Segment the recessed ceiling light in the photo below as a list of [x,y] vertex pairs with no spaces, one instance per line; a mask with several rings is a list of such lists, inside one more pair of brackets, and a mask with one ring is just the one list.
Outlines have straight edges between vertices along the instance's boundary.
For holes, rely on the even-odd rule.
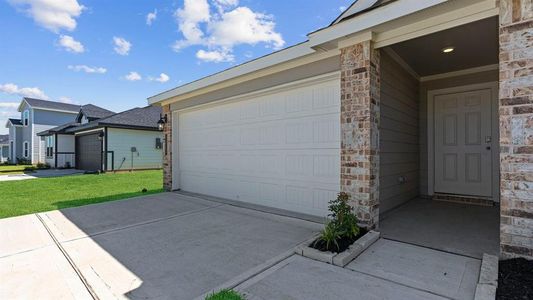
[[442,49],[442,52],[445,53],[450,53],[454,51],[456,49],[453,47],[446,47]]

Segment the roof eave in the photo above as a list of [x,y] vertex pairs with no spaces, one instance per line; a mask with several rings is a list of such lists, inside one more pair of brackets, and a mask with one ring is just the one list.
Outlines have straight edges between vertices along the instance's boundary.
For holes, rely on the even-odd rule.
[[185,98],[194,92],[200,92],[209,88],[214,89],[218,85],[228,81],[249,76],[255,72],[273,67],[277,65],[281,65],[308,55],[331,49],[327,44],[358,33],[367,31],[376,26],[384,23],[445,2],[450,0],[428,0],[424,1],[414,0],[397,0],[385,5],[377,7],[353,18],[327,27],[309,34],[309,40],[295,46],[291,47],[209,76],[178,87],[148,98],[149,105],[159,105],[177,101],[178,98]]
[[171,98],[182,95],[232,79],[250,74],[258,70],[264,69],[290,61],[317,52],[308,46],[308,41],[301,43],[281,50],[237,66],[203,78],[161,93],[148,98],[148,103],[151,105],[157,104]]
[[352,18],[314,32],[308,35],[310,47],[316,47],[339,40],[358,33],[368,31],[379,25],[411,14],[448,1],[450,0],[428,0],[424,1],[414,0],[398,0],[368,11]]

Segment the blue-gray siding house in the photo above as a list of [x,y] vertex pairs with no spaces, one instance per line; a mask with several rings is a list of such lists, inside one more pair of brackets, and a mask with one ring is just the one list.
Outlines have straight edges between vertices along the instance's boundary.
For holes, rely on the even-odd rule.
[[58,125],[74,121],[80,110],[80,106],[78,105],[49,101],[24,97],[18,109],[21,115],[21,119],[8,119],[6,126],[9,130],[9,138],[8,142],[10,146],[9,153],[9,161],[14,163],[22,159],[25,159],[33,164],[45,162],[45,148],[44,141],[36,134],[42,131],[55,127]]

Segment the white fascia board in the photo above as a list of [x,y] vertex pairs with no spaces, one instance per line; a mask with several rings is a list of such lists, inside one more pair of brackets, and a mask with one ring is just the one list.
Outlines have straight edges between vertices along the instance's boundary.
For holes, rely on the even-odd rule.
[[427,0],[423,1],[417,0],[398,0],[396,1],[375,9],[348,20],[338,23],[334,25],[312,33],[308,35],[309,39],[309,47],[317,47],[320,45],[363,31],[368,30],[383,23],[391,21],[428,8],[449,1],[447,0]]
[[84,131],[75,132],[74,134],[75,136],[89,133],[93,132],[97,132],[104,131],[104,128],[100,128],[102,127],[99,128],[86,130]]
[[19,105],[17,110],[19,111],[17,112],[22,112],[22,108],[24,103],[26,103],[29,109],[31,109],[32,108],[30,104],[28,103],[27,103],[26,99],[23,98],[23,99]]
[[148,98],[148,103],[152,105],[159,102],[209,86],[231,79],[255,72],[255,71],[263,69],[308,55],[316,52],[308,46],[308,42],[305,42],[279,51],[237,66],[198,80]]
[[73,114],[77,114],[80,112],[76,111],[77,112],[72,111],[56,109],[45,108],[37,107],[33,107],[34,110],[38,110],[49,111],[65,113]]

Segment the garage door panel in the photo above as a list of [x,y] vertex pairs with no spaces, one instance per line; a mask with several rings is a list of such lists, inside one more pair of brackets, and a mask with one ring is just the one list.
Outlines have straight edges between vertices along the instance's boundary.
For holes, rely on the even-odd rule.
[[315,116],[307,116],[303,118],[293,118],[285,120],[267,121],[257,124],[232,124],[225,127],[187,129],[184,125],[180,130],[180,149],[187,151],[195,151],[208,149],[213,150],[261,149],[269,149],[324,148],[339,149],[340,139],[340,130],[339,113],[330,114]]
[[322,216],[327,214],[327,202],[334,198],[340,187],[340,84],[338,79],[323,83],[229,103],[225,103],[179,113],[177,125],[178,131],[180,186],[182,190],[302,212]]
[[276,150],[246,151],[205,151],[201,152],[191,151],[180,155],[182,159],[180,167],[180,171],[206,173],[223,175],[228,174],[239,176],[253,176],[259,178],[285,178],[289,180],[295,180],[306,181],[312,183],[319,183],[338,184],[339,180],[339,172],[340,158],[337,149],[310,149],[308,150]]
[[76,136],[76,153],[77,159],[76,168],[84,170],[93,171],[100,170],[102,167],[102,142],[98,138],[98,133],[95,134]]

